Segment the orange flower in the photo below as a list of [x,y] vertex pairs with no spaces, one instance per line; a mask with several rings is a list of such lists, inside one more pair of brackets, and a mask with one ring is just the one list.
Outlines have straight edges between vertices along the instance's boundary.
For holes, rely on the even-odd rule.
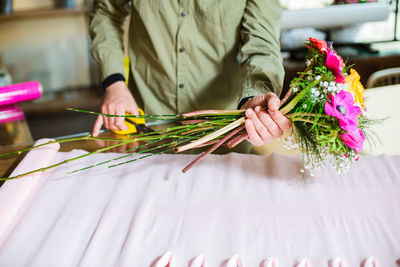
[[349,74],[346,78],[345,76],[345,83],[349,85],[348,86],[347,91],[351,92],[353,94],[354,98],[354,103],[359,106],[361,106],[365,111],[364,98],[364,88],[360,81],[360,76],[357,72],[356,70],[352,69],[350,71],[350,76]]

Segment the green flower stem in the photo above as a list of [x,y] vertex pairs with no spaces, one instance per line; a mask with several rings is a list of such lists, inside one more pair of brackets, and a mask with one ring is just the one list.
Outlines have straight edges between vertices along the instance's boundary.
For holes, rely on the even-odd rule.
[[293,122],[297,121],[309,123],[322,127],[329,129],[333,128],[332,127],[332,125],[323,123],[316,122],[313,120],[302,118],[295,118],[290,120]]
[[125,144],[132,142],[132,140],[128,140],[114,145],[99,149],[89,153],[85,154],[69,159],[63,161],[49,166],[37,169],[18,175],[6,178],[0,178],[0,181],[4,181],[16,179],[24,177],[24,176],[40,172],[43,172],[47,170],[61,165],[66,164],[79,159],[95,154],[105,151],[109,149],[124,145]]
[[173,151],[173,148],[168,149],[163,151],[158,152],[145,155],[138,158],[136,158],[132,160],[124,162],[114,165],[109,166],[109,168],[115,167],[125,164],[137,161],[138,160],[146,158],[152,156],[165,153],[172,151]]
[[306,94],[308,90],[304,89],[297,95],[286,105],[280,109],[280,112],[284,115],[285,115],[294,108],[297,104]]
[[291,113],[286,115],[286,117],[290,118],[300,117],[315,118],[313,119],[320,118],[329,119],[333,120],[335,118],[333,117],[325,114],[311,113]]
[[[128,150],[125,152],[129,152],[134,151],[140,148],[145,147],[150,145],[161,141],[165,139],[174,138],[179,138],[181,141],[182,139],[181,143],[186,142],[188,141],[183,139],[188,139],[192,140],[196,137],[190,136],[178,136],[179,133],[185,130],[185,129],[173,132],[174,135],[166,135],[158,138],[149,143],[144,144],[134,148]],[[118,157],[105,161],[95,164],[79,169],[70,172],[70,173],[74,173],[85,170],[102,165],[130,156],[134,155],[135,153],[129,153],[129,154]],[[175,142],[169,142],[171,143],[163,144],[163,145],[152,148],[146,149],[148,150],[138,151],[137,153],[143,153],[147,152],[167,146],[168,146]]]
[[122,139],[104,138],[94,137],[90,135],[87,135],[87,136],[71,138],[67,139],[53,140],[39,145],[33,146],[20,150],[8,153],[2,154],[1,153],[0,157],[3,157],[15,155],[19,155],[25,152],[27,152],[33,149],[41,147],[52,144],[59,143],[71,142],[75,141],[92,140],[111,141],[123,141],[127,140]]
[[[133,155],[137,153],[130,153],[119,157],[118,157],[105,161],[88,166],[80,169],[75,170],[70,172],[71,174],[92,168],[109,163],[113,161],[114,161],[128,157]],[[167,145],[165,144],[164,145],[155,147],[156,148],[150,148],[146,150],[138,152],[139,153],[144,153],[148,151],[154,150],[162,147]],[[152,143],[145,144],[134,149],[135,150],[139,148],[161,141],[162,140],[158,140],[151,142]],[[129,150],[127,151],[131,151],[133,150]],[[166,144],[168,145],[170,144]]]
[[210,122],[210,120],[198,119],[194,120],[183,120],[179,122],[183,125],[193,124],[197,124],[206,122]]
[[[172,147],[170,148],[156,153],[152,153],[144,156],[127,161],[112,165],[108,166],[110,168],[119,166],[125,164],[130,163],[136,161],[140,159],[146,158],[151,156],[168,152],[173,151],[173,144],[176,145],[186,142],[188,140],[175,140],[175,141],[152,148],[142,151],[140,151],[141,154],[144,153],[159,149],[165,147]],[[119,159],[121,159],[129,156],[133,154],[128,154],[130,155],[119,156],[121,157],[116,158],[116,160]]]
[[102,115],[108,117],[120,117],[139,118],[143,118],[153,120],[165,120],[178,119],[183,117],[180,115],[130,115],[132,114],[126,115],[119,115],[109,114],[98,112],[83,110],[71,108],[67,108],[68,111],[72,111],[77,112],[90,114],[97,115]]
[[218,115],[216,116],[225,115],[237,115],[242,114],[246,111],[244,110],[198,110],[200,111],[196,111],[182,114],[183,118],[196,117],[200,115],[208,116],[209,115]]
[[181,135],[191,134],[192,133],[200,131],[209,130],[216,128],[214,127],[211,126],[207,127],[201,127],[193,129],[191,129],[181,133]]
[[290,85],[288,92],[285,94],[284,98],[282,98],[280,102],[280,106],[282,106],[289,98],[292,94],[294,86],[296,86],[297,85],[299,80],[303,79],[306,74],[308,71],[308,70],[312,69],[314,64],[314,60],[312,58],[310,62],[310,63],[307,67],[305,71],[299,77],[297,81],[292,84],[294,85]]
[[304,89],[298,94],[286,105],[279,110],[283,115],[285,115],[293,109],[304,96],[308,93],[309,89],[318,84],[319,81],[316,81],[316,80],[310,84],[307,88]]
[[244,116],[239,119],[218,130],[207,135],[186,145],[179,147],[177,147],[173,150],[177,153],[190,149],[194,148],[204,143],[212,140],[215,139],[223,134],[228,132],[243,124],[244,124],[246,118]]
[[182,172],[185,173],[189,170],[200,161],[208,155],[214,151],[229,139],[238,133],[246,127],[243,124],[235,129],[229,132],[226,136],[221,139],[215,144],[210,148],[198,157],[183,169]]

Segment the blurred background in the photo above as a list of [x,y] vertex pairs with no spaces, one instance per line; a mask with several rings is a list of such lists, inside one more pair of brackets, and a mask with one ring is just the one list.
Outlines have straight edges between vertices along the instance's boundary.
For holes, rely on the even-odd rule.
[[[95,116],[67,112],[65,107],[70,107],[93,110],[98,110],[102,95],[97,67],[89,52],[88,19],[92,4],[92,0],[0,0],[0,86],[35,80],[39,81],[43,88],[42,96],[38,99],[19,103],[27,123],[27,127],[33,140],[45,137],[54,137],[90,131],[95,120]],[[361,76],[363,84],[367,87],[368,79],[378,71],[400,67],[400,52],[398,12],[398,1],[336,0],[281,0],[285,10],[283,14],[281,40],[286,73],[285,88],[297,72],[304,70],[304,42],[309,36],[334,41],[336,50],[346,60],[357,65],[357,69]],[[377,86],[371,83],[369,87]],[[0,124],[4,128],[6,124]]]

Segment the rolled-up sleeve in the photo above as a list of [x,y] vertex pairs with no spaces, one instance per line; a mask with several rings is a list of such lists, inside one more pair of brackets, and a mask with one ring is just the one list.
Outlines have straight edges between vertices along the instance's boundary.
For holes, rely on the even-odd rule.
[[101,78],[104,79],[112,74],[118,73],[125,75],[123,60],[124,53],[123,40],[123,25],[126,17],[129,13],[128,0],[95,0],[93,10],[90,17],[89,29],[91,37],[91,52],[94,58],[100,66]]
[[246,6],[240,30],[241,44],[240,52],[241,58],[242,92],[242,98],[273,92],[280,96],[282,89],[284,74],[279,40],[282,9],[278,0],[248,0]]

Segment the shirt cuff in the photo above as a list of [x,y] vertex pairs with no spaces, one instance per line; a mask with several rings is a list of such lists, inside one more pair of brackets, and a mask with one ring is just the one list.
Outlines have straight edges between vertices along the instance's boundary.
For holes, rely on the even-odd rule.
[[241,109],[242,105],[248,100],[254,97],[255,96],[247,96],[249,97],[245,97],[241,99],[238,105],[237,109]]
[[107,87],[108,87],[112,84],[118,81],[126,81],[124,76],[122,74],[118,73],[115,73],[108,76],[103,80],[102,85],[103,90],[105,91]]

